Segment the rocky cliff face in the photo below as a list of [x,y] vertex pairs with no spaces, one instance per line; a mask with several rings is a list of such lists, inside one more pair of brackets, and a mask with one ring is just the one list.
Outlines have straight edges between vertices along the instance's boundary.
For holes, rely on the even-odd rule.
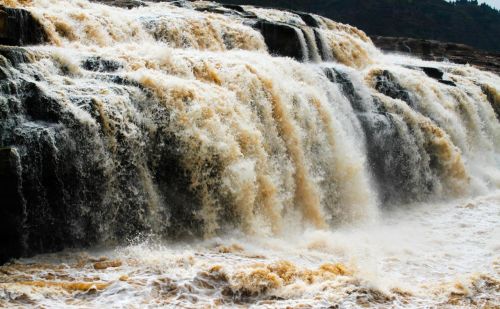
[[372,36],[371,38],[375,45],[381,49],[388,52],[397,52],[416,56],[425,60],[438,61],[448,61],[460,64],[469,64],[485,70],[500,74],[500,54],[498,53],[484,51],[476,49],[467,45],[429,40],[408,38],[394,37]]
[[16,9],[5,7],[0,5],[0,45],[33,45],[43,43],[46,39],[46,35],[40,24],[28,11],[21,9]]

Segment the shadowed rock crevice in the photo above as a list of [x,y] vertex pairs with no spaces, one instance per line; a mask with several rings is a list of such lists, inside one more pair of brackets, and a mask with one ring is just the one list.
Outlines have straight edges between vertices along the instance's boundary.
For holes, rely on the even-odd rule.
[[375,76],[375,89],[381,93],[390,97],[394,99],[398,99],[403,101],[407,103],[411,107],[415,108],[416,106],[411,97],[411,93],[402,87],[397,81],[393,74],[388,71],[384,70],[379,74]]
[[0,6],[0,45],[11,45],[15,46],[34,45],[43,43],[47,41],[46,33],[41,25],[28,11],[21,9],[8,8],[4,6]]
[[0,250],[0,264],[6,261],[13,256],[20,256],[24,253],[26,245],[23,238],[24,234],[25,206],[25,202],[22,197],[21,189],[22,191],[22,177],[20,169],[19,155],[16,149],[11,147],[0,148],[0,186],[2,189],[2,193],[0,205],[0,219],[0,242],[2,245],[2,250]]
[[100,72],[114,72],[121,68],[122,68],[122,64],[114,60],[107,59],[97,56],[94,57],[90,57],[83,61],[81,65],[84,69],[91,71]]
[[293,58],[299,61],[303,61],[304,55],[298,34],[298,30],[294,27],[286,24],[274,23],[260,19],[253,27],[261,32],[271,54]]

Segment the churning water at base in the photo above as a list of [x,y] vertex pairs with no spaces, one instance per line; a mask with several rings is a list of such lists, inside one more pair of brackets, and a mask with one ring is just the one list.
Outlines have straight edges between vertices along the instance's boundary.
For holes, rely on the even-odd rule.
[[286,237],[258,237],[242,235],[236,232],[230,236],[189,243],[158,244],[151,241],[114,249],[99,249],[82,252],[66,252],[27,259],[0,268],[0,306],[24,306],[95,308],[159,306],[193,308],[216,306],[231,308],[238,307],[269,308],[326,308],[334,305],[340,308],[374,307],[383,308],[410,308],[461,307],[496,308],[500,305],[500,225],[500,192],[479,198],[458,200],[452,203],[413,205],[409,208],[388,214],[378,223],[329,231],[312,229],[292,232]]
[[[403,56],[383,55],[360,30],[313,15],[247,7],[225,7],[205,1],[152,3],[126,10],[81,0],[8,0],[6,5],[27,10],[40,24],[46,44],[18,48],[0,47],[0,154],[12,162],[15,208],[16,254],[25,256],[67,248],[100,247],[83,253],[73,251],[27,259],[0,267],[0,306],[88,307],[199,306],[327,307],[388,306],[498,306],[500,193],[500,163],[500,77],[468,66],[424,61]],[[138,237],[134,245],[116,247]]]

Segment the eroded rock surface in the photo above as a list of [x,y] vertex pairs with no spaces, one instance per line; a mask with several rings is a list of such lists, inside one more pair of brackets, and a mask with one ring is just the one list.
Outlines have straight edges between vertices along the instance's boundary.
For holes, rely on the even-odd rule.
[[46,35],[40,23],[27,11],[23,9],[9,8],[0,5],[0,45],[17,45],[21,46],[26,45],[33,45],[42,43],[46,41]]
[[438,61],[449,61],[460,64],[469,64],[485,70],[500,74],[500,54],[492,52],[482,51],[466,45],[453,43],[443,42],[432,40],[415,39],[411,38],[391,37],[373,36],[371,38],[375,45],[385,51],[392,52],[397,52],[414,55],[425,60]]

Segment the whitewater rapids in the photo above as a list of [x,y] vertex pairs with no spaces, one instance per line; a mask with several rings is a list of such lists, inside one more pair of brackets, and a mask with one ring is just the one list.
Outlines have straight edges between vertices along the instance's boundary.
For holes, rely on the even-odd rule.
[[[154,2],[127,9],[81,0],[7,0],[5,6],[27,10],[39,23],[45,34],[45,43],[13,49],[0,48],[0,149],[12,159],[21,209],[18,250],[23,257],[70,248],[57,253],[19,259],[0,267],[0,307],[211,307],[377,307],[500,307],[500,114],[500,76],[465,65],[424,61],[404,56],[382,54],[362,31],[319,16],[250,7],[224,7],[207,1]],[[275,42],[277,31],[296,40]],[[294,48],[283,48],[292,41]]]
[[237,232],[230,236],[186,244],[174,243],[156,243],[152,240],[114,249],[96,249],[88,251],[71,251],[25,259],[0,268],[0,305],[10,307],[39,306],[53,308],[177,307],[192,308],[220,307],[285,308],[326,308],[334,305],[343,308],[373,307],[378,308],[444,308],[461,307],[495,308],[500,305],[500,236],[500,192],[479,198],[459,200],[453,203],[414,205],[410,208],[388,214],[379,222],[361,227],[348,227],[332,231],[309,230],[292,232],[286,237],[268,238],[244,236]]

